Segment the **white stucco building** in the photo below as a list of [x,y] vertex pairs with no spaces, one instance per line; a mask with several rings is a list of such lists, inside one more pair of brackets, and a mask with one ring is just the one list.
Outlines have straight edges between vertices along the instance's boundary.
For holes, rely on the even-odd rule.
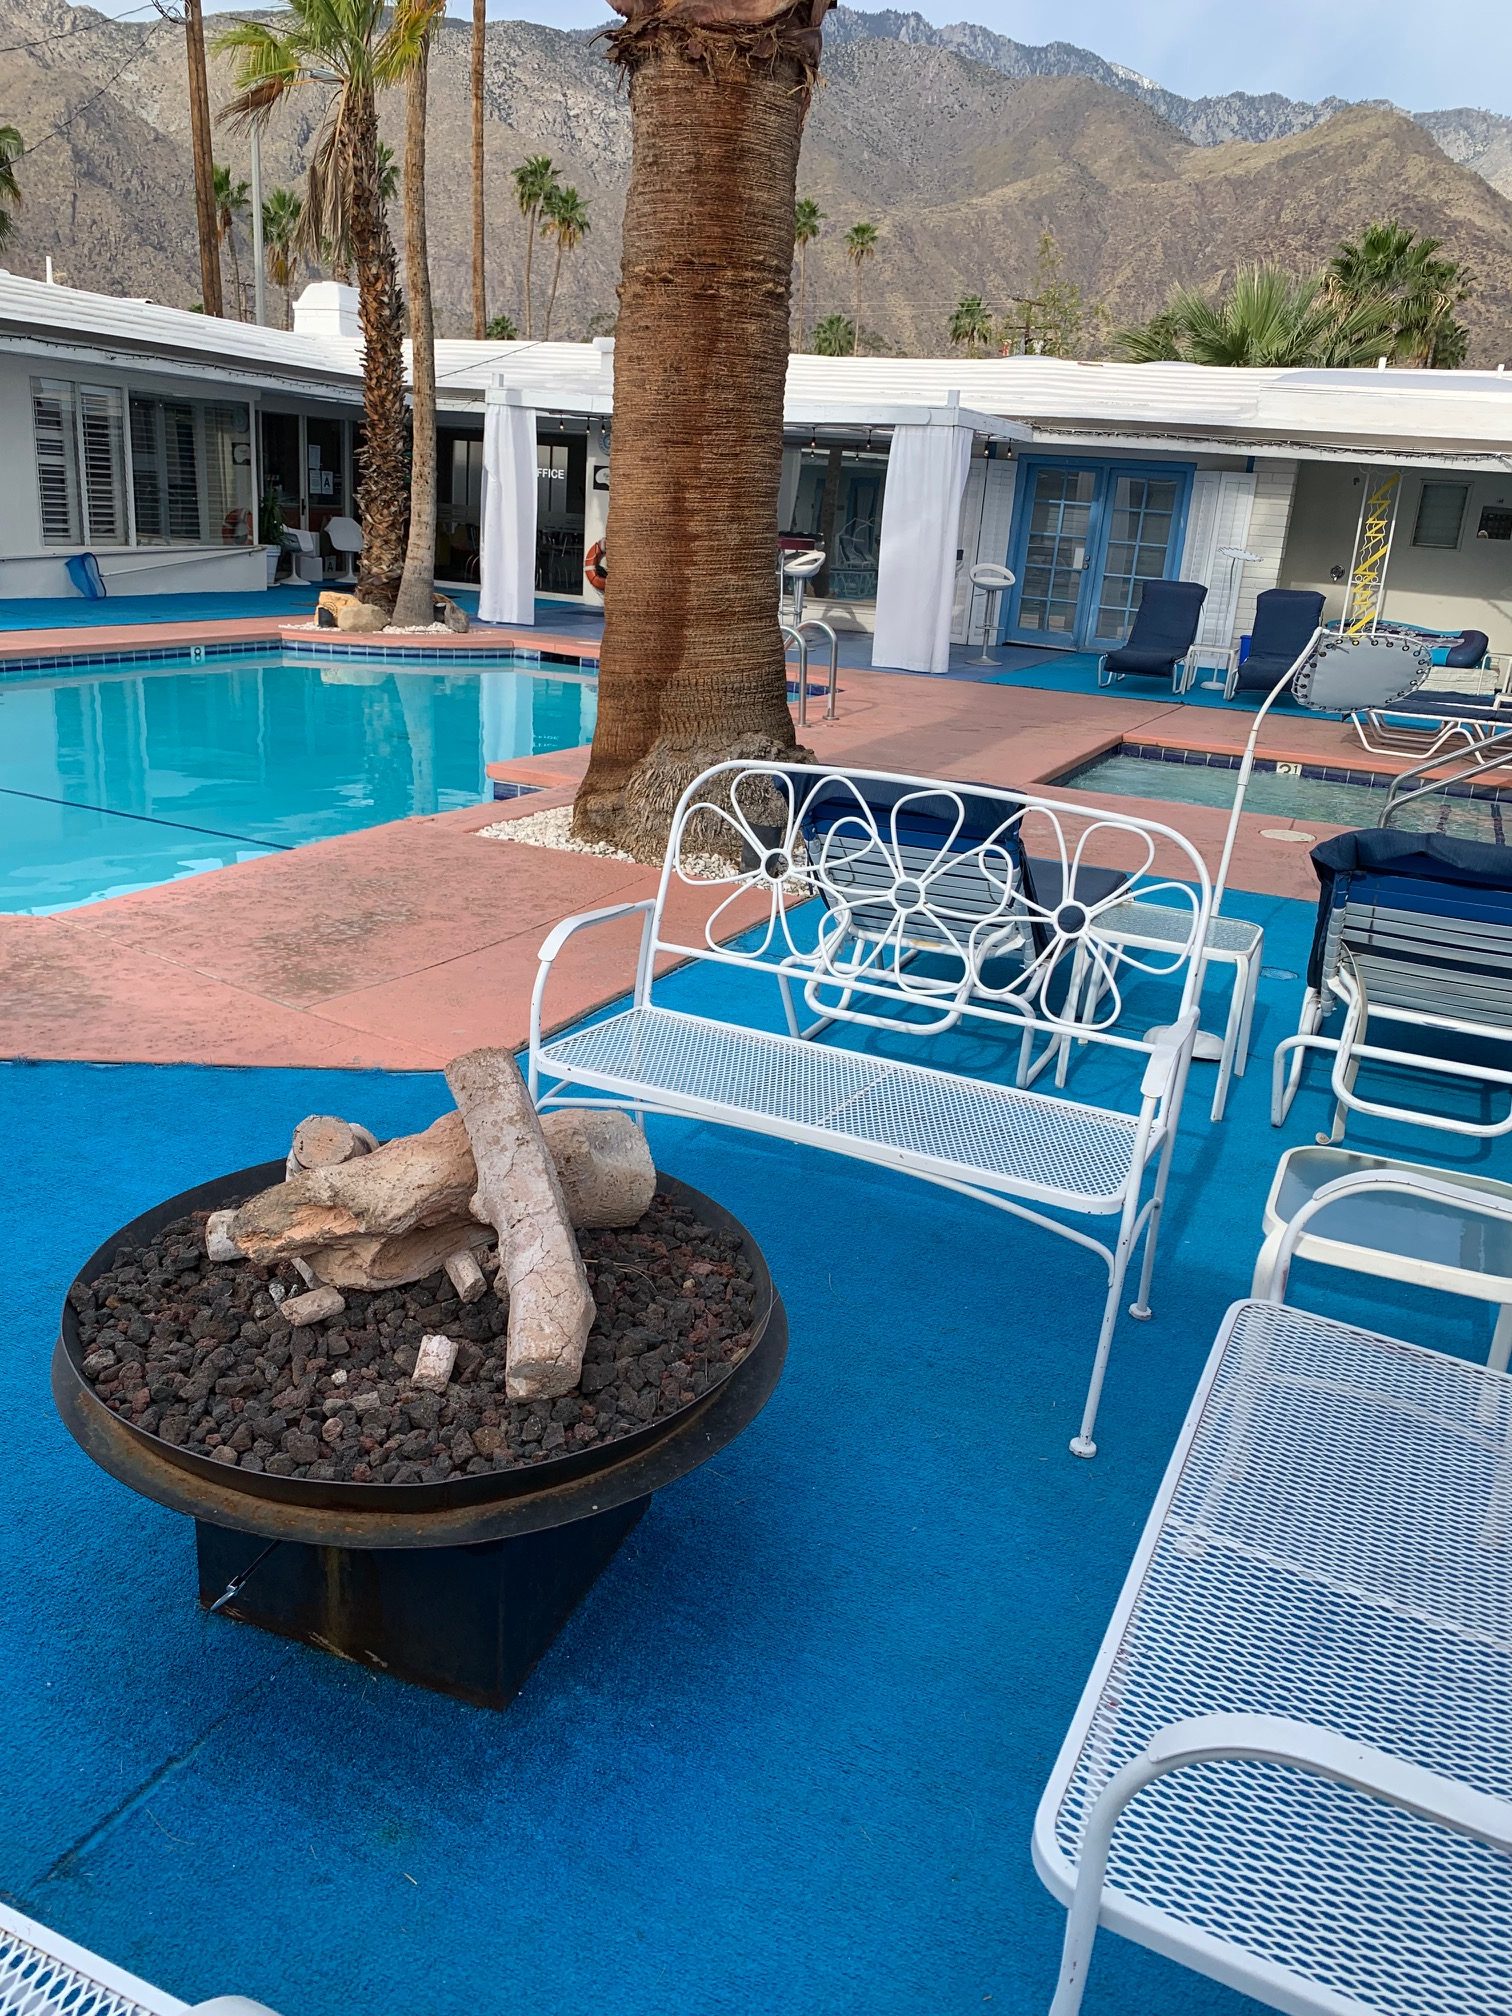
[[[871,627],[891,414],[958,402],[1001,423],[1001,439],[978,438],[959,520],[961,560],[1006,562],[1018,578],[1002,609],[1002,636],[1023,644],[1095,650],[1121,638],[1144,579],[1177,576],[1209,583],[1202,643],[1220,649],[1249,624],[1256,593],[1274,584],[1319,588],[1331,617],[1343,613],[1365,498],[1375,498],[1390,520],[1383,613],[1436,630],[1485,629],[1495,650],[1512,651],[1512,377],[1482,372],[1221,370],[1181,365],[1078,364],[1043,358],[792,359],[780,533],[827,547],[826,604],[846,624]],[[66,560],[92,551],[111,593],[244,590],[267,579],[258,541],[259,500],[271,489],[287,523],[314,531],[352,510],[361,414],[359,344],[353,296],[328,282],[306,290],[289,333],[0,275],[0,453],[10,477],[0,488],[0,623],[4,597],[71,594]],[[512,387],[534,411],[537,447],[537,589],[593,602],[582,560],[604,532],[612,462],[613,344],[438,343],[442,578],[477,579],[484,400],[490,385]]]

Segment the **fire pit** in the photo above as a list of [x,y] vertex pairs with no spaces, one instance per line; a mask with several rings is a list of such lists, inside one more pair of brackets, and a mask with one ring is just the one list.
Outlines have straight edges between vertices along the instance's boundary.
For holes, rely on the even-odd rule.
[[[600,1441],[533,1445],[515,1462],[502,1447],[495,1468],[475,1457],[468,1467],[403,1481],[308,1473],[331,1464],[245,1468],[226,1453],[166,1435],[163,1409],[133,1410],[100,1396],[101,1371],[81,1324],[82,1291],[114,1274],[118,1255],[151,1248],[174,1223],[197,1214],[226,1212],[285,1176],[285,1164],[269,1162],[185,1192],[119,1229],[84,1265],[65,1304],[51,1381],[62,1419],[86,1452],[116,1479],[196,1521],[200,1603],[209,1609],[483,1706],[505,1707],[649,1503],[652,1494],[715,1454],[756,1416],[775,1386],[786,1352],[786,1319],[760,1250],[737,1221],[701,1193],[657,1172],[657,1206],[690,1212],[698,1225],[723,1235],[750,1274],[751,1320],[729,1370],[698,1394],[662,1399],[655,1414]],[[591,1336],[583,1390],[594,1366]]]

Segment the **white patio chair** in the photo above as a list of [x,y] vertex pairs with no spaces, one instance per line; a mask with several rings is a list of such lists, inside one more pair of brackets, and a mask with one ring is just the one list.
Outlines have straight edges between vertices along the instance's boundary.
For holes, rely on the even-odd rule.
[[362,531],[357,521],[349,516],[338,516],[328,520],[323,530],[334,551],[345,563],[345,573],[336,578],[344,585],[349,585],[356,581],[357,561],[362,554],[364,543]]

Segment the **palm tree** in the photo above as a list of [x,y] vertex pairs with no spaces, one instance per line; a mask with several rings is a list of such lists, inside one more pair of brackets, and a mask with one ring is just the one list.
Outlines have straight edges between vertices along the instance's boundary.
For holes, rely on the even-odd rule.
[[1464,362],[1469,336],[1454,311],[1472,292],[1470,277],[1459,261],[1440,256],[1443,240],[1421,235],[1395,221],[1370,224],[1358,238],[1341,242],[1328,268],[1328,288],[1340,302],[1384,301],[1391,305],[1394,323],[1388,355],[1396,362],[1449,369]]
[[991,345],[994,333],[993,319],[981,294],[974,294],[965,297],[958,303],[949,320],[948,328],[949,340],[956,347],[964,346],[972,356]]
[[526,242],[523,294],[523,321],[525,338],[532,337],[532,259],[535,234],[545,203],[559,185],[558,173],[548,156],[534,154],[512,172],[519,211],[525,222]]
[[219,317],[223,312],[222,286],[213,174],[211,121],[202,5],[200,0],[184,0],[183,15],[188,81],[191,145],[203,313]]
[[285,328],[292,326],[292,288],[297,266],[303,199],[296,190],[280,187],[272,190],[263,202],[263,237],[268,274],[274,285],[281,289],[284,297]]
[[803,197],[795,203],[794,238],[799,264],[798,308],[797,321],[799,344],[803,342],[807,326],[807,301],[806,260],[808,246],[820,236],[824,215],[815,199]]
[[613,557],[601,651],[597,724],[588,769],[577,796],[573,826],[582,837],[609,839],[644,860],[659,857],[677,800],[695,774],[734,753],[791,760],[795,742],[773,584],[798,156],[828,0],[700,0],[696,8],[660,0],[617,0],[626,22],[608,33],[611,56],[628,72],[633,141],[616,324],[614,465],[608,537]]
[[542,234],[555,238],[556,254],[542,337],[549,339],[564,252],[576,249],[590,229],[587,207],[575,188],[559,186],[549,193],[543,205]]
[[382,0],[289,0],[284,10],[268,18],[236,20],[217,37],[217,46],[233,54],[238,93],[227,109],[235,125],[265,122],[275,106],[312,90],[324,95],[325,109],[308,168],[303,221],[318,243],[348,247],[357,280],[362,338],[364,413],[358,507],[365,542],[357,593],[365,600],[391,609],[402,572],[407,512],[407,453],[402,313],[393,245],[381,188],[376,106],[378,80],[394,81],[389,44],[402,32]]
[[236,223],[248,213],[248,185],[246,181],[233,179],[230,169],[222,164],[213,164],[213,183],[218,241],[229,250],[233,271],[233,306],[235,319],[244,319],[244,306],[238,254],[235,235]]
[[405,154],[403,171],[405,262],[411,344],[411,460],[408,534],[402,576],[393,609],[393,623],[400,627],[421,627],[433,619],[437,508],[436,384],[433,307],[428,260],[425,197],[428,60],[435,26],[446,0],[398,0],[390,33],[376,69],[379,83],[404,81],[406,92]]
[[401,176],[400,164],[393,148],[386,142],[379,140],[377,147],[377,184],[380,201],[386,206],[394,201],[399,191]]
[[486,340],[511,342],[518,340],[519,334],[518,328],[512,317],[504,313],[498,313],[489,319],[485,331]]
[[1282,368],[1360,366],[1374,362],[1389,334],[1389,311],[1378,301],[1340,302],[1319,276],[1300,276],[1260,263],[1236,274],[1226,293],[1215,300],[1194,289],[1177,290],[1160,316],[1141,328],[1118,332],[1118,353],[1133,362],[1172,356],[1201,365]]
[[484,339],[487,327],[486,287],[484,115],[484,89],[486,34],[486,0],[472,0],[470,67],[471,113],[472,330],[474,339]]
[[0,124],[0,248],[12,238],[15,226],[14,213],[22,199],[15,165],[25,152],[22,135],[16,127]]
[[846,257],[853,265],[853,302],[852,319],[854,327],[853,354],[858,354],[861,324],[861,277],[864,264],[875,255],[878,242],[877,226],[863,220],[852,226],[845,236],[844,242]]
[[838,313],[832,313],[819,321],[813,332],[813,346],[815,353],[821,356],[839,356],[855,354],[856,326],[851,317]]

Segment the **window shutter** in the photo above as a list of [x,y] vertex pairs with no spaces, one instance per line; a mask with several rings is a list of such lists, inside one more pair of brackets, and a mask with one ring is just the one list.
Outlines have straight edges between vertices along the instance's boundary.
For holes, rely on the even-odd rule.
[[169,538],[175,542],[202,543],[205,537],[201,513],[201,491],[195,407],[185,404],[165,404],[162,408],[165,440],[165,468]]
[[34,437],[43,542],[50,544],[79,545],[81,540],[74,397],[74,387],[67,381],[32,379]]
[[1417,547],[1453,549],[1458,547],[1469,493],[1469,484],[1450,482],[1425,482],[1422,487],[1412,542]]
[[168,535],[161,434],[158,423],[159,409],[156,401],[132,397],[129,408],[136,538],[140,544],[165,542]]
[[119,388],[84,386],[77,387],[79,434],[87,541],[91,546],[127,544],[124,480],[123,403]]

